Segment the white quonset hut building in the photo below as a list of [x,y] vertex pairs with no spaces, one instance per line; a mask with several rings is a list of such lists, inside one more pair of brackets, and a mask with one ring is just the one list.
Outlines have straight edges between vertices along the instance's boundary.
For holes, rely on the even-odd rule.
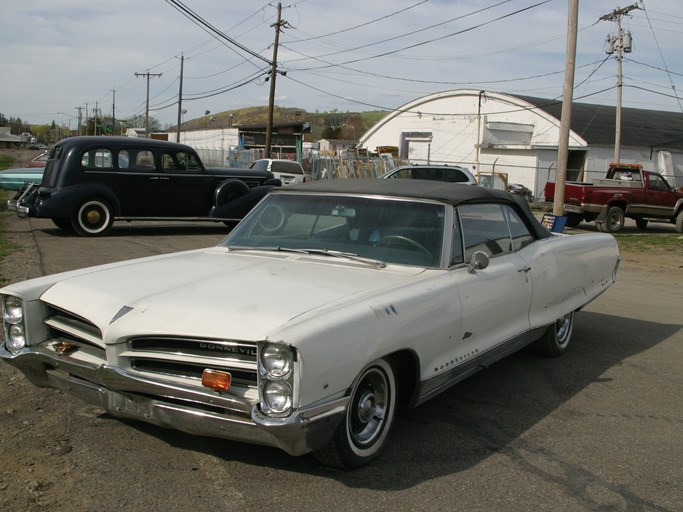
[[[555,179],[562,101],[475,90],[452,90],[422,97],[407,104],[388,115],[362,136],[359,146],[374,152],[378,146],[398,146],[400,158],[416,163],[464,165],[481,177],[482,183],[490,182],[491,173],[500,173],[502,180],[495,180],[499,188],[502,181],[522,184],[532,190],[537,197],[541,196],[546,181]],[[674,187],[683,186],[683,114],[662,111],[622,108],[620,162],[642,164],[646,169],[661,172]],[[609,164],[614,161],[616,107],[576,103],[572,107],[567,179],[588,181],[603,177]]]

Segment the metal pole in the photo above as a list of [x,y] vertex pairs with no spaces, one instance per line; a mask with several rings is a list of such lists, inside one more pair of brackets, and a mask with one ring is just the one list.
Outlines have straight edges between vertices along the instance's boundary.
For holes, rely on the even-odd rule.
[[553,209],[553,215],[564,215],[565,180],[567,167],[569,139],[571,122],[571,112],[573,97],[574,78],[577,38],[578,14],[579,0],[569,0],[569,9],[567,35],[567,42],[565,72],[560,130],[558,146],[557,168],[555,186]]

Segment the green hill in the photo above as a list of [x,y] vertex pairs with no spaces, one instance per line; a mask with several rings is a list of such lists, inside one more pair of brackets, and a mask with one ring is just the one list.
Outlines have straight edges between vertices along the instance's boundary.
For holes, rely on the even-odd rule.
[[[311,133],[305,135],[305,140],[314,141],[324,138],[351,140],[357,140],[364,133],[386,115],[388,111],[350,112],[343,112],[337,111],[312,113],[298,108],[282,108],[276,106],[274,110],[274,124],[283,123],[307,122],[311,124]],[[226,128],[232,126],[266,125],[268,117],[268,109],[266,105],[261,107],[251,107],[211,114],[182,122],[182,130],[195,130],[217,128]],[[175,126],[167,128],[170,131],[175,131]]]

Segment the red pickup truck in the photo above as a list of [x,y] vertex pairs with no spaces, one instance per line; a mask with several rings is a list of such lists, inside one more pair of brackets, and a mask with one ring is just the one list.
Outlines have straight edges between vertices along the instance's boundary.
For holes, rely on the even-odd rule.
[[[611,164],[605,179],[595,179],[593,183],[567,182],[565,186],[564,211],[567,216],[567,226],[575,227],[582,221],[595,221],[599,231],[616,232],[622,230],[626,216],[635,219],[637,227],[644,230],[650,220],[654,221],[674,223],[678,232],[683,234],[683,192],[675,191],[660,174],[643,170],[640,164]],[[554,200],[555,182],[547,182],[545,188],[545,199],[550,207]]]

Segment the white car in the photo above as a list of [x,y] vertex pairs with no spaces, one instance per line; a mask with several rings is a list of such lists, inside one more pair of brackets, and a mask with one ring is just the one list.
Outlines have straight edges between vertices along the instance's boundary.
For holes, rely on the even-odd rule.
[[276,179],[280,179],[283,186],[287,185],[303,183],[306,181],[304,171],[300,163],[292,160],[284,159],[260,159],[251,163],[249,167],[251,169],[272,172]]
[[379,177],[382,179],[409,179],[418,180],[439,181],[472,185],[476,185],[477,181],[473,174],[465,167],[446,165],[404,165],[388,171]]
[[326,465],[347,468],[362,466],[376,458],[386,444],[398,408],[418,405],[478,370],[529,344],[544,355],[559,356],[568,349],[576,312],[608,289],[615,279],[620,256],[613,236],[603,233],[560,235],[547,231],[524,204],[506,192],[440,182],[372,179],[368,180],[323,180],[297,186],[274,188],[217,247],[109,264],[45,277],[7,286],[1,290],[5,337],[0,356],[23,372],[36,385],[57,388],[105,409],[115,416],[135,419],[192,433],[278,447],[295,456],[311,452]]

